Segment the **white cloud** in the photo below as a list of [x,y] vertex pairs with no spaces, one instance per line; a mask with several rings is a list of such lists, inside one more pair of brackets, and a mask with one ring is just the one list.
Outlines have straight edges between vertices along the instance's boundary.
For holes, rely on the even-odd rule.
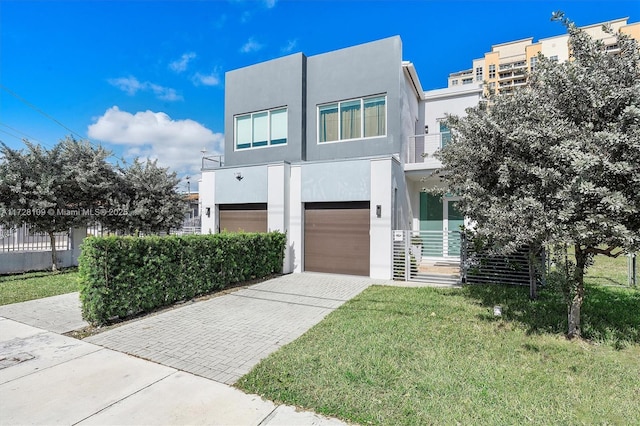
[[289,53],[296,49],[297,45],[297,39],[292,39],[294,40],[288,40],[286,45],[281,48],[281,52],[284,53]]
[[134,95],[139,91],[150,91],[154,93],[158,99],[172,101],[182,100],[183,98],[175,89],[162,86],[149,82],[141,82],[132,76],[124,77],[107,80],[110,84],[125,92],[130,96]]
[[184,72],[187,68],[189,63],[192,59],[196,58],[196,54],[193,52],[187,52],[182,55],[180,59],[174,61],[169,64],[169,68],[175,72],[178,73]]
[[148,83],[149,89],[154,92],[154,93],[158,99],[172,101],[182,100],[184,98],[177,93],[175,89],[165,87],[150,83]]
[[210,74],[206,75],[198,72],[192,77],[192,81],[194,85],[216,86],[220,84],[220,78],[218,72],[215,71]]
[[159,164],[165,167],[169,167],[180,174],[186,173],[194,175],[200,172],[201,160],[201,149],[206,148],[209,155],[222,154],[224,137],[222,133],[215,133],[194,120],[174,120],[164,112],[140,111],[133,114],[125,111],[121,111],[116,105],[105,111],[103,115],[95,119],[93,124],[88,127],[88,136],[93,139],[118,145],[123,147],[126,158],[136,157],[158,159]]
[[259,43],[252,37],[241,47],[240,52],[245,53],[249,53],[258,51],[262,49],[263,45]]
[[132,76],[128,77],[123,77],[115,79],[108,79],[108,83],[116,87],[130,95],[134,95],[137,91],[142,89],[143,85],[135,77]]

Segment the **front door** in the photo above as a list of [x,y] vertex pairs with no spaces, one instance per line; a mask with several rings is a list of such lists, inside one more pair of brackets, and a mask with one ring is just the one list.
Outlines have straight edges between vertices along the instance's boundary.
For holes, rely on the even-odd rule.
[[442,254],[447,257],[460,257],[460,230],[464,223],[464,218],[457,206],[458,197],[444,197],[444,221],[445,225],[444,234],[444,242],[445,252]]
[[464,222],[463,216],[457,208],[456,203],[459,197],[443,197],[423,192],[420,192],[420,228],[423,247],[422,252],[423,256],[428,257],[459,257],[460,251],[460,237],[459,231]]

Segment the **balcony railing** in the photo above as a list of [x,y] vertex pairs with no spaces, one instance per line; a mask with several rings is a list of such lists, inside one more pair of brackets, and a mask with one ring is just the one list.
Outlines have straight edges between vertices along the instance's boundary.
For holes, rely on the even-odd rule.
[[202,157],[202,165],[201,170],[207,170],[216,169],[222,167],[224,164],[224,157],[221,155],[216,155],[214,156],[206,156]]
[[407,159],[407,163],[440,163],[433,156],[436,152],[450,141],[451,137],[449,131],[444,133],[432,133],[420,135],[414,135],[409,138],[409,142]]

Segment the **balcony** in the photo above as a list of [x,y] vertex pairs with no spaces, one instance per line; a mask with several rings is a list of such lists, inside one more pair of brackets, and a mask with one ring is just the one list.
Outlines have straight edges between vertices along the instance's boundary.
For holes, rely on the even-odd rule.
[[201,170],[207,170],[218,169],[224,165],[224,156],[220,155],[215,155],[211,156],[202,156],[202,165]]
[[460,77],[471,76],[473,73],[473,69],[468,69],[470,70],[465,70],[453,73],[452,72],[449,76],[451,79],[452,77],[455,78]]
[[415,135],[410,137],[408,146],[407,159],[406,163],[411,165],[405,169],[417,170],[418,169],[426,169],[439,168],[443,164],[433,156],[442,146],[450,141],[451,135],[448,133],[432,133],[420,135]]

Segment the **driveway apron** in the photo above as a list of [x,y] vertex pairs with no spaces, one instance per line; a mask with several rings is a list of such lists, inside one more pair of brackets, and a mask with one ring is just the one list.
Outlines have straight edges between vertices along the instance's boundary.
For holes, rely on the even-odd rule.
[[320,321],[329,313],[373,284],[388,284],[383,280],[374,280],[370,278],[327,274],[303,273],[282,276],[224,295],[144,318],[90,337],[85,341],[130,354],[223,383],[232,384],[245,374],[262,359],[282,346],[294,340]]

